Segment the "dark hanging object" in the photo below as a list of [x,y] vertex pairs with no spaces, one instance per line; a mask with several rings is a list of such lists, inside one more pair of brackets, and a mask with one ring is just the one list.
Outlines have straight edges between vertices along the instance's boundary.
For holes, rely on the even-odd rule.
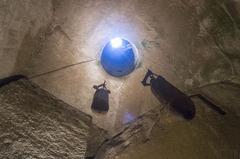
[[94,111],[101,112],[107,112],[109,109],[109,99],[110,89],[109,91],[106,87],[106,82],[105,82],[102,84],[97,86],[95,85],[92,87],[97,90],[96,91],[94,95],[93,100],[91,107]]
[[188,97],[191,97],[189,98],[198,97],[200,99],[210,108],[221,115],[226,115],[226,112],[219,106],[213,101],[209,99],[209,98],[204,95],[200,93],[201,94],[194,94]]
[[193,119],[195,115],[195,107],[190,97],[189,97],[174,86],[162,77],[162,76],[154,74],[151,70],[148,70],[142,83],[145,86],[151,86],[151,89],[155,96],[162,101],[163,100],[171,106],[174,110],[180,114],[186,119]]

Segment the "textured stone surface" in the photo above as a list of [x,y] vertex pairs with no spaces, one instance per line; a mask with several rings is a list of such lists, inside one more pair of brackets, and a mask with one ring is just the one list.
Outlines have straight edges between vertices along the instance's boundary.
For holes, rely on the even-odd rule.
[[[193,98],[197,111],[196,117],[190,121],[186,121],[176,116],[165,107],[159,114],[159,118],[151,118],[158,124],[155,124],[151,132],[150,139],[146,142],[139,142],[137,143],[131,142],[131,138],[134,138],[139,133],[130,133],[130,138],[123,138],[124,132],[119,135],[122,140],[116,144],[113,144],[103,151],[101,158],[130,159],[177,159],[175,158],[194,159],[210,158],[213,159],[225,159],[227,158],[236,159],[240,158],[240,126],[239,128],[240,120],[239,112],[240,110],[240,102],[238,94],[240,93],[240,87],[232,84],[220,83],[222,84],[212,85],[201,90],[201,91],[221,107],[227,114],[223,116],[209,108],[203,101],[198,98]],[[111,143],[117,140],[114,138],[107,143]],[[140,141],[145,138],[142,137],[137,140]],[[157,122],[155,119],[161,119]],[[131,129],[135,131],[139,129]]]
[[25,65],[33,53],[37,53],[40,47],[41,40],[41,36],[49,24],[52,17],[53,10],[51,0],[45,0],[41,1],[37,0],[1,0],[0,3],[0,65],[0,78],[6,77],[10,75],[14,74],[25,67]]
[[[110,131],[111,134],[114,134],[116,130],[120,130],[124,124],[134,120],[138,115],[143,113],[149,110],[153,107],[159,105],[158,101],[155,98],[147,88],[145,89],[140,82],[145,73],[143,70],[136,70],[129,79],[119,79],[108,76],[95,61],[94,62],[86,63],[69,68],[44,76],[32,80],[40,85],[44,89],[48,91],[69,104],[90,115],[93,117],[93,122],[100,127]],[[107,78],[107,88],[111,89],[111,94],[109,94],[109,99],[110,107],[108,112],[104,114],[93,112],[91,109],[91,105],[95,89],[93,89],[93,85],[97,85],[102,83]],[[133,85],[134,82],[138,82],[137,83]]]
[[121,131],[116,135],[114,137],[107,140],[102,144],[95,157],[97,159],[112,159],[114,158],[121,153],[122,153],[130,146],[138,144],[144,143],[149,140],[150,140],[151,136],[152,130],[157,123],[159,122],[161,111],[164,110],[157,107],[150,111],[139,117],[135,120],[125,126],[123,130]]
[[87,151],[85,156],[88,157],[95,157],[95,156],[98,152],[103,143],[107,140],[111,138],[111,137],[106,130],[100,128],[93,124],[92,123],[92,127],[90,129],[88,142],[87,147]]
[[46,158],[50,159],[69,158],[74,159],[84,158],[87,147],[87,142],[89,131],[91,124],[91,117],[77,110],[63,102],[57,99],[34,84],[27,80],[23,79],[4,86],[0,88],[0,158],[18,159],[37,158],[42,159]]
[[[1,15],[16,15],[12,16],[1,16],[11,23],[12,28],[17,23],[24,24],[23,28],[33,29],[36,37],[20,28],[15,29],[17,33],[21,33],[21,46],[15,49],[18,55],[17,60],[9,54],[4,50],[4,57],[0,57],[2,71],[12,70],[11,66],[14,66],[14,71],[31,77],[33,81],[52,94],[93,117],[93,122],[100,127],[109,131],[113,134],[123,128],[125,124],[135,119],[140,115],[150,110],[159,104],[148,88],[143,88],[140,82],[145,74],[147,68],[151,68],[155,72],[160,74],[177,87],[184,91],[195,89],[202,85],[231,78],[233,76],[239,76],[240,61],[239,52],[240,43],[239,38],[239,2],[235,0],[150,0],[118,0],[52,0],[40,1],[34,0],[30,1],[16,0],[9,1],[3,0],[2,5]],[[142,58],[142,62],[138,69],[128,76],[121,78],[114,78],[105,73],[98,61],[99,55],[102,48],[107,41],[116,36],[124,37],[135,44]],[[91,111],[90,107],[94,90],[92,86],[103,82],[105,79],[111,92],[110,97],[110,108],[107,114],[98,114]],[[36,28],[28,25],[31,18],[36,19]],[[7,26],[3,31],[4,39],[9,39]],[[1,46],[6,47],[6,41],[2,40]],[[25,9],[29,3],[29,11]],[[19,36],[13,35],[15,40]],[[9,42],[12,46],[15,42]]]
[[[121,1],[102,0],[96,1],[78,1],[74,0],[68,1],[53,0],[54,14],[54,20],[50,27],[53,31],[45,37],[45,42],[42,46],[42,51],[38,54],[34,54],[22,73],[35,78],[31,79],[43,88],[73,106],[89,114],[93,117],[93,122],[99,126],[114,133],[124,127],[123,125],[135,119],[140,115],[159,105],[158,101],[153,96],[148,88],[143,88],[140,82],[144,76],[147,68],[151,68],[154,72],[159,73],[176,86],[184,91],[194,89],[201,85],[227,79],[233,76],[237,76],[239,71],[239,49],[237,13],[234,13],[234,24],[231,18],[233,8],[238,6],[237,2],[231,2],[236,4],[231,5],[227,2],[211,0],[209,1],[191,1],[187,0],[177,1],[156,0],[146,1],[141,0]],[[64,69],[60,69],[65,66],[83,61],[94,60],[98,60],[101,49],[107,41],[116,36],[120,36],[130,40],[135,44],[142,58],[142,63],[139,68],[127,77],[117,79],[106,74],[97,61],[93,61]],[[93,92],[92,86],[104,82],[102,81],[107,80],[108,88],[113,92],[110,95],[110,111],[105,115],[93,113],[90,108]],[[58,70],[48,74],[48,72],[54,70]]]

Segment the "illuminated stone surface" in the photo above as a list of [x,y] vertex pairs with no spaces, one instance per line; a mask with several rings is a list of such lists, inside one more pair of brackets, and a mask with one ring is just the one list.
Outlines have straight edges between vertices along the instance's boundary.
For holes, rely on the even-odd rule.
[[87,147],[87,142],[91,125],[91,117],[81,112],[61,101],[44,91],[34,84],[27,80],[20,80],[0,88],[0,132],[0,158],[7,158],[11,159],[20,158],[68,158],[75,159],[84,158]]
[[[97,126],[106,129],[112,136],[124,129],[126,123],[133,121],[143,114],[156,107],[161,105],[148,88],[144,88],[140,83],[148,68],[161,75],[178,88],[185,92],[199,91],[198,87],[207,84],[225,80],[234,77],[235,88],[240,82],[239,78],[240,68],[240,50],[239,29],[240,5],[239,1],[207,0],[200,1],[184,0],[134,0],[124,1],[104,0],[49,0],[43,1],[1,0],[0,8],[0,78],[15,74],[23,74],[31,78],[31,80],[42,88],[75,108],[92,116],[94,122]],[[141,57],[141,63],[138,68],[126,77],[116,78],[109,76],[103,69],[99,60],[100,53],[104,45],[114,37],[124,37],[135,44]],[[228,132],[232,131],[234,138],[238,130],[230,126],[231,121],[235,127],[238,117],[231,116],[239,116],[239,105],[236,101],[239,95],[234,89],[229,89],[227,94],[224,89],[215,89],[205,88],[208,96],[214,96],[214,100],[225,109],[230,116],[224,122],[229,125],[223,133],[231,136]],[[169,137],[176,138],[175,130],[180,129],[179,131],[183,136],[186,131],[192,129],[197,121],[201,123],[193,131],[198,137],[201,132],[196,130],[201,128],[206,133],[212,134],[216,132],[217,136],[209,135],[215,139],[221,134],[220,125],[214,125],[219,122],[217,114],[208,114],[213,111],[206,110],[211,122],[202,125],[199,116],[189,124],[181,120],[166,127],[169,132]],[[111,92],[109,102],[110,106],[108,114],[99,114],[91,111],[91,105],[94,92],[92,86],[102,83],[105,79]],[[209,146],[212,153],[220,154],[221,149],[217,146]],[[234,145],[240,140],[233,141],[232,138],[228,140]],[[215,140],[210,145],[216,145],[220,143]],[[189,154],[196,154],[195,151],[189,150]],[[196,108],[200,107],[200,103],[196,102]],[[202,141],[208,143],[205,139],[203,134]],[[160,134],[159,139],[163,138],[164,134]],[[199,141],[194,136],[192,141]],[[167,123],[171,118],[163,120]],[[226,138],[221,142],[227,142]],[[168,144],[166,139],[164,144]],[[165,149],[163,153],[169,151]]]
[[[20,73],[33,78],[32,81],[62,100],[93,117],[93,122],[99,126],[113,133],[122,128],[124,123],[131,120],[160,104],[148,89],[143,88],[140,82],[144,76],[147,68],[151,69],[164,77],[175,86],[184,91],[188,91],[207,83],[224,80],[239,75],[239,36],[239,5],[237,1],[225,2],[212,0],[208,1],[168,1],[164,0],[154,1],[111,1],[102,0],[96,1],[84,1],[72,0],[70,4],[69,0],[38,1],[11,1],[1,1],[1,12],[2,26],[2,37],[0,57],[1,62],[0,77],[5,77],[11,74]],[[102,68],[99,61],[99,55],[104,45],[114,37],[124,37],[135,44],[142,59],[139,67],[127,77],[117,78],[110,77]],[[94,91],[91,87],[102,82],[106,80],[112,93],[110,97],[110,109],[108,114],[104,115],[93,113],[90,108]],[[12,41],[18,41],[16,48]],[[80,62],[86,62],[78,65],[73,65]],[[28,28],[31,32],[24,31]],[[12,34],[11,28],[15,28]],[[6,41],[10,41],[7,46]],[[10,13],[14,14],[12,18]]]

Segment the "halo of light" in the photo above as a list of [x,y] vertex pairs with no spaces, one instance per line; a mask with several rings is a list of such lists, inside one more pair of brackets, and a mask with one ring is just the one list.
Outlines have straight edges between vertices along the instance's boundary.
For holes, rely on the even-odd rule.
[[115,38],[110,41],[111,42],[111,46],[114,48],[118,48],[122,46],[123,40],[120,38]]

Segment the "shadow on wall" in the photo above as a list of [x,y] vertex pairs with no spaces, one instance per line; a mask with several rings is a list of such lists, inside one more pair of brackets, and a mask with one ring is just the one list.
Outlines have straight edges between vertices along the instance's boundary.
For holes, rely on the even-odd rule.
[[36,52],[37,48],[38,44],[39,46],[38,38],[33,38],[31,35],[30,29],[26,34],[23,39],[16,58],[16,62],[14,66],[14,70],[13,70],[12,74],[14,74],[22,72],[27,65],[31,59],[32,54]]
[[0,87],[1,87],[10,83],[11,82],[19,80],[25,78],[26,79],[28,78],[23,75],[13,75],[15,76],[11,76],[6,78],[0,79]]
[[227,10],[229,11],[231,15],[238,24],[240,20],[239,16],[240,18],[240,12],[239,10],[240,6],[240,2],[235,0],[230,0],[225,3],[226,7]]

